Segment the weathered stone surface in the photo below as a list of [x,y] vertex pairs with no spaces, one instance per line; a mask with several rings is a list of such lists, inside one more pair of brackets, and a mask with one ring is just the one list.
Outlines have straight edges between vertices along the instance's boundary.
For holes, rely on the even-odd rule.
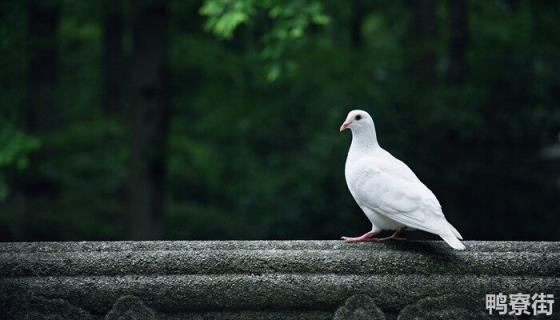
[[334,320],[384,320],[386,319],[384,314],[372,298],[366,295],[354,295],[347,299],[344,305],[336,311],[334,316]]
[[[179,242],[70,242],[48,243],[0,243],[0,319],[164,319],[363,319],[456,319],[482,319],[486,316],[484,297],[486,293],[549,293],[560,297],[560,242],[466,242],[467,251],[453,251],[441,242],[402,242],[347,244],[340,241],[231,241]],[[553,318],[560,314],[556,309]]]
[[[445,319],[466,320],[470,319],[474,320],[479,319],[491,319],[490,315],[479,306],[484,305],[484,299],[474,299],[473,297],[466,295],[449,294],[449,295],[434,297],[429,297],[419,300],[417,303],[406,306],[399,314],[398,320],[412,320],[417,319],[418,315],[422,315],[422,319],[428,320]],[[504,316],[503,319],[512,319],[508,316]]]
[[105,316],[105,320],[119,320],[136,319],[155,320],[156,318],[155,312],[151,309],[145,306],[142,300],[134,296],[121,296],[115,303],[109,313]]

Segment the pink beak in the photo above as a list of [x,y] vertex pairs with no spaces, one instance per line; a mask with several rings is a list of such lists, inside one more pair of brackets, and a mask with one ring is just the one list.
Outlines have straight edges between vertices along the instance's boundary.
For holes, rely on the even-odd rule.
[[344,122],[340,128],[340,132],[341,132],[349,127],[350,124],[346,122]]

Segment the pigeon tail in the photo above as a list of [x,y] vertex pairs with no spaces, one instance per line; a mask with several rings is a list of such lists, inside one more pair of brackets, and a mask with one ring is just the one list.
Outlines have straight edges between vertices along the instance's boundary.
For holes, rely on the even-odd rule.
[[444,235],[439,235],[446,243],[454,249],[457,250],[463,250],[466,248],[465,247],[457,237],[456,237],[452,234],[446,234]]
[[463,240],[463,239],[462,235],[458,232],[456,228],[454,227],[448,222],[448,224],[449,228],[452,232],[458,239]]

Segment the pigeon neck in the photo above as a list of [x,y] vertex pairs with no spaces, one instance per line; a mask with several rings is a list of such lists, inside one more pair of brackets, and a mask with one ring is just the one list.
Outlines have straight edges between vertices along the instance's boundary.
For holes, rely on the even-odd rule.
[[352,131],[352,141],[351,148],[358,149],[367,149],[372,150],[378,147],[378,143],[376,135],[375,127],[367,127],[363,128],[358,128]]

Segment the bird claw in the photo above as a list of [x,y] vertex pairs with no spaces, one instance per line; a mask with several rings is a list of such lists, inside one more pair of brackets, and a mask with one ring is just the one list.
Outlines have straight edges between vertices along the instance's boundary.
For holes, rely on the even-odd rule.
[[349,237],[343,236],[342,235],[341,240],[343,240],[348,243],[351,243],[363,241],[363,240],[359,238],[361,237]]
[[352,243],[370,241],[375,240],[374,235],[376,234],[371,233],[367,233],[363,235],[358,237],[349,237],[343,236],[340,238],[348,243]]
[[406,238],[401,237],[397,237],[401,230],[396,230],[391,236],[380,238],[376,238],[375,236],[376,234],[372,232],[369,232],[361,236],[357,237],[349,237],[343,236],[340,238],[348,243],[352,243],[370,241],[376,241],[397,240],[406,240]]
[[400,237],[396,237],[388,236],[390,237],[379,238],[371,239],[377,241],[396,240],[407,240],[406,238]]

